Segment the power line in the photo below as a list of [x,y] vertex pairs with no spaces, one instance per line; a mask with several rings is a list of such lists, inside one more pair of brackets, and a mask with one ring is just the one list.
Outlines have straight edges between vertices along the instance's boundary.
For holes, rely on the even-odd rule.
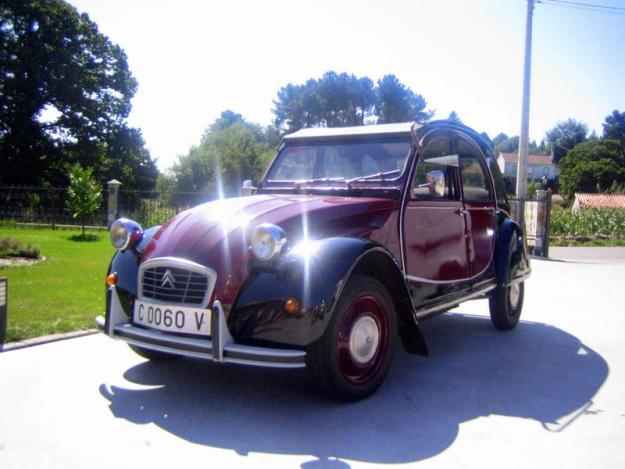
[[537,0],[536,3],[540,3],[548,5],[564,7],[596,12],[617,15],[625,15],[625,7],[619,7],[604,5],[593,3],[588,3],[566,0]]
[[554,3],[559,3],[569,5],[583,6],[586,7],[600,8],[604,9],[625,11],[625,7],[618,7],[606,5],[581,2],[569,0],[547,0]]

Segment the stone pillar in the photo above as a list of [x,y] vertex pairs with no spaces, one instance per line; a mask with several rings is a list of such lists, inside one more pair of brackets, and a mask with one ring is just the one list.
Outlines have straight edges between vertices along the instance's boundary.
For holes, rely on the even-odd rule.
[[115,179],[107,182],[108,188],[108,201],[107,222],[107,226],[110,227],[113,222],[118,218],[118,201],[119,189],[122,183]]

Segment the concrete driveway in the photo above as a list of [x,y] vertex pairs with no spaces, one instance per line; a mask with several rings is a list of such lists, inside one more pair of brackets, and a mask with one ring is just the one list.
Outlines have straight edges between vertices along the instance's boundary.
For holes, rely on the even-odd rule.
[[278,467],[331,468],[361,467],[376,464],[406,464],[423,467],[580,467],[625,468],[623,445],[625,441],[625,265],[533,261],[533,277],[528,281],[523,322],[513,331],[504,334],[491,328],[485,300],[467,303],[453,312],[422,324],[432,352],[428,359],[398,352],[388,380],[374,397],[349,406],[328,401],[314,393],[305,373],[224,366],[186,360],[154,365],[135,356],[125,345],[102,336],[90,336],[0,354],[0,467],[4,468],[221,467]]

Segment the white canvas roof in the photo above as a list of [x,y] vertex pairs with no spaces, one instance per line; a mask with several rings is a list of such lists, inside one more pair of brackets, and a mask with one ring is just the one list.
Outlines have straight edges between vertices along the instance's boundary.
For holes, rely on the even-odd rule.
[[391,135],[404,134],[409,137],[414,122],[408,122],[406,123],[399,123],[375,125],[371,125],[348,127],[333,127],[335,128],[319,127],[307,128],[299,130],[284,137],[285,140],[296,139],[323,138],[358,136]]

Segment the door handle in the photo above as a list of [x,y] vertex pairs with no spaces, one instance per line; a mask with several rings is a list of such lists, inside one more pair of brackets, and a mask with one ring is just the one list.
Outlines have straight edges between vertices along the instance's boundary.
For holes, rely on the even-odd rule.
[[466,209],[462,208],[458,208],[460,209],[455,210],[455,213],[459,215],[459,216],[463,216],[467,213]]

